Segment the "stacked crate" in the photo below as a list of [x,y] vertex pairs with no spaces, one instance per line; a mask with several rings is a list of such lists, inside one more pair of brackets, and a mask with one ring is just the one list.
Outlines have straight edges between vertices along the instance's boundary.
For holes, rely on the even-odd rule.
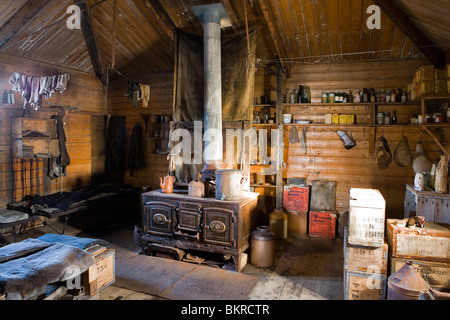
[[437,223],[425,222],[424,228],[413,227],[413,228],[406,226],[406,219],[401,220],[395,219],[387,219],[386,226],[387,236],[387,240],[389,247],[389,273],[393,274],[403,267],[407,261],[411,261],[413,266],[432,287],[446,290],[450,290],[450,225],[445,223]]
[[309,230],[308,235],[316,237],[335,238],[338,212],[336,210],[336,192],[337,182],[325,180],[315,180],[311,182],[311,196],[309,218]]
[[307,235],[308,217],[309,208],[310,192],[310,186],[289,184],[284,186],[283,193],[283,208],[286,213],[288,217],[288,233],[291,235]]
[[388,255],[388,245],[384,239],[385,217],[385,201],[379,190],[371,189],[351,188],[350,194],[349,227],[345,229],[344,242],[344,296],[345,300],[384,300],[386,296],[387,267]]
[[420,99],[424,95],[441,94],[445,94],[450,93],[450,64],[447,64],[446,68],[435,68],[434,65],[425,65],[420,67],[416,72],[414,76],[412,84],[408,85],[408,90],[411,91],[411,99],[414,100]]

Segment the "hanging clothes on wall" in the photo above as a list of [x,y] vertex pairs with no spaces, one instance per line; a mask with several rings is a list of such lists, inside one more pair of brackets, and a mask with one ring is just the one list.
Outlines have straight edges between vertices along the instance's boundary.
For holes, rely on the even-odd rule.
[[57,131],[59,143],[60,150],[60,154],[58,157],[49,159],[48,170],[48,175],[52,180],[66,175],[66,168],[70,163],[70,158],[66,146],[66,137],[64,129],[64,125],[62,119],[59,115],[55,115],[50,118],[57,120]]
[[41,107],[42,101],[42,95],[47,99],[53,96],[57,89],[62,94],[66,89],[71,76],[68,74],[63,74],[55,76],[30,76],[16,72],[15,72],[9,77],[9,82],[12,86],[12,90],[20,92],[25,109],[29,104],[33,109],[37,110]]
[[150,86],[142,84],[140,84],[141,93],[140,96],[139,100],[143,100],[143,108],[148,108],[148,103],[150,99]]
[[128,161],[128,167],[130,170],[130,176],[133,176],[134,170],[146,165],[145,164],[145,161],[143,149],[142,133],[142,129],[140,125],[136,124],[133,129],[131,138]]
[[126,96],[128,99],[128,100],[133,102],[133,106],[136,108],[137,108],[139,97],[140,99],[141,93],[141,88],[139,83],[138,82],[129,80],[127,84],[127,91]]

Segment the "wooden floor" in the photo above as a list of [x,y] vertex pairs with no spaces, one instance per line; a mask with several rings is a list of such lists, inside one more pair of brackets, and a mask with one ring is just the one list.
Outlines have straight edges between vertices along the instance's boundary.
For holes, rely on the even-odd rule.
[[[246,300],[343,300],[343,242],[341,238],[330,239],[305,236],[289,237],[285,240],[276,240],[275,263],[271,268],[257,268],[249,263],[243,268],[242,273],[258,277],[258,281],[248,295]],[[165,299],[154,295],[150,295],[145,293],[128,290],[111,285],[100,292],[99,300],[160,300]],[[115,244],[127,246],[133,246],[133,226],[125,226],[104,237],[109,241]],[[62,230],[62,223],[56,222],[48,226],[44,226],[28,231],[24,234],[18,236],[17,241],[29,238],[35,238],[46,233],[53,233]],[[65,229],[65,235],[87,235],[83,231],[68,225]],[[130,238],[124,236],[124,231],[129,232]],[[122,236],[115,238],[115,234],[119,234],[118,230]],[[166,274],[171,274],[169,269]]]

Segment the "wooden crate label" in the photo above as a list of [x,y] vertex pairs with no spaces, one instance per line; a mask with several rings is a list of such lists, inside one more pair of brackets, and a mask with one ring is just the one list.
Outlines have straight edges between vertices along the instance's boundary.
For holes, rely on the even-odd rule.
[[415,260],[409,259],[390,257],[391,265],[390,270],[390,274],[394,273],[401,269],[406,263],[407,261],[411,261],[414,269],[429,283],[431,287],[450,289],[450,264],[437,262]]
[[426,236],[411,234],[397,234],[397,249],[396,251],[398,255],[433,257],[448,259],[450,259],[450,238],[438,237]]
[[382,276],[375,274],[366,273],[348,272],[346,275],[346,286],[344,291],[345,293],[345,300],[384,300],[385,298],[386,276]]
[[353,244],[360,244],[364,245],[373,242],[382,245],[384,242],[384,229],[385,227],[384,210],[371,208],[350,207],[349,224],[349,242]]
[[387,245],[379,248],[368,248],[348,246],[347,249],[346,263],[345,267],[350,270],[368,272],[373,272],[382,274],[386,274],[387,270]]

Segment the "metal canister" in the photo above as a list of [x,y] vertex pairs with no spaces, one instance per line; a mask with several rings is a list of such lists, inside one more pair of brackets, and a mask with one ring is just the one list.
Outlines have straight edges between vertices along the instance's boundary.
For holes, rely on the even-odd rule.
[[226,169],[222,170],[215,170],[216,182],[216,199],[228,201],[236,201],[240,200],[244,198],[244,192],[243,185],[247,178],[245,176],[242,170]]
[[275,235],[276,239],[286,239],[288,235],[288,225],[287,214],[282,211],[283,210],[275,209],[269,216],[269,223],[270,229]]
[[421,292],[422,294],[430,290],[430,286],[422,277],[413,267],[411,261],[407,261],[405,265],[399,270],[393,274],[388,278],[388,287],[387,300],[419,300]]
[[275,239],[275,234],[271,231],[269,226],[258,226],[255,231],[252,232],[251,237],[251,255],[250,253],[251,260],[251,264],[257,267],[269,267],[273,265],[274,261]]

